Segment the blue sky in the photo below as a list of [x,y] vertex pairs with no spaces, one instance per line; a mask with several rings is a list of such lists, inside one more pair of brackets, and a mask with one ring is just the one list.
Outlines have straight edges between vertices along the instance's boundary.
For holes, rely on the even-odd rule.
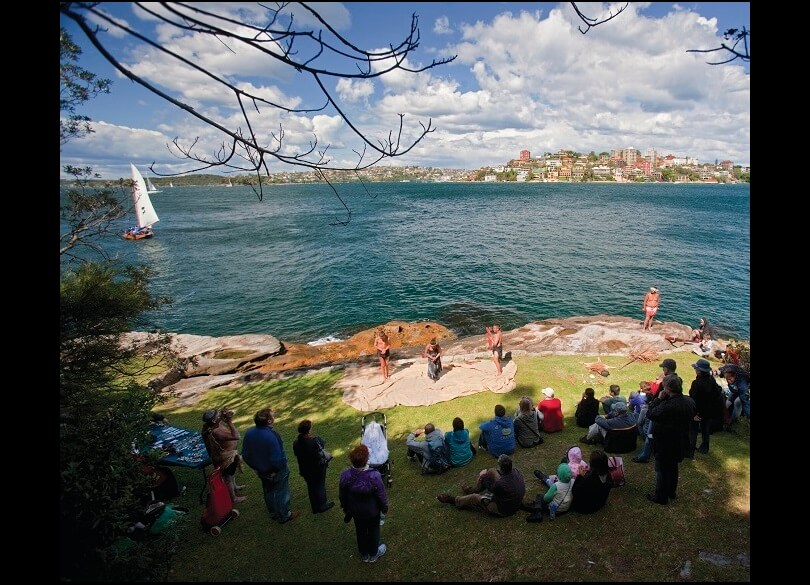
[[[506,163],[525,148],[535,155],[565,149],[597,152],[629,147],[693,157],[703,162],[730,159],[737,164],[750,165],[750,78],[748,65],[737,61],[717,67],[705,64],[718,56],[686,53],[687,49],[717,47],[726,28],[750,27],[750,3],[632,3],[620,16],[581,35],[576,29],[579,24],[569,3],[478,2],[436,3],[313,3],[331,25],[357,46],[373,50],[399,43],[407,34],[414,11],[419,17],[421,43],[407,59],[413,65],[428,64],[433,58],[457,55],[456,61],[419,74],[394,73],[371,80],[326,80],[326,86],[352,121],[373,139],[397,129],[400,112],[405,115],[405,137],[412,136],[429,118],[437,129],[405,156],[386,160],[382,164],[469,168]],[[193,166],[166,147],[177,136],[185,145],[198,138],[200,153],[211,154],[225,137],[120,75],[100,55],[71,20],[63,16],[60,20],[83,50],[80,65],[113,82],[112,91],[87,103],[80,111],[93,119],[95,133],[62,147],[60,164],[91,165],[107,179],[127,175],[130,161],[144,168],[154,161],[158,172],[179,172]],[[310,78],[237,47],[231,52],[221,43],[171,31],[130,3],[101,3],[100,9],[144,33],[153,35],[238,85],[296,107],[323,104]],[[99,35],[121,61],[164,91],[233,128],[242,125],[234,100],[192,72],[142,46],[138,47],[112,30]],[[286,153],[307,148],[317,134],[319,147],[328,144],[333,165],[355,165],[361,144],[333,109],[313,114],[285,114],[265,108],[252,121],[265,139],[283,125]],[[255,3],[203,3],[227,12],[265,22]],[[605,3],[578,3],[584,13],[595,16],[609,7]],[[270,172],[302,169],[274,162]],[[296,21],[307,23],[305,11],[294,6]]]

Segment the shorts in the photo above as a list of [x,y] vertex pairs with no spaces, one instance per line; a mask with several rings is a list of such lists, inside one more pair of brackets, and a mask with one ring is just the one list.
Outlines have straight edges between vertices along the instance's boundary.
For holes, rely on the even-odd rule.
[[646,307],[646,314],[649,316],[654,316],[657,314],[658,308],[659,307]]
[[379,350],[377,350],[377,353],[378,357],[387,359],[388,358],[390,357],[390,349],[387,349],[384,353]]
[[498,345],[500,346],[494,346],[491,351],[494,353],[492,354],[497,354],[499,360],[502,359],[502,354],[503,350],[502,345]]

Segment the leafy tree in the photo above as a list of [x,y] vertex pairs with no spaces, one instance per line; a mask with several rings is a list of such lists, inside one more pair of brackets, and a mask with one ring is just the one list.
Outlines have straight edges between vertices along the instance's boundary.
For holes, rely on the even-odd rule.
[[78,66],[77,61],[82,52],[79,46],[75,44],[64,28],[60,28],[60,111],[67,114],[67,118],[60,118],[60,145],[63,145],[71,139],[80,137],[93,132],[88,117],[76,113],[76,108],[85,102],[101,93],[109,93],[112,81],[105,79],[97,79],[96,75]]
[[[165,558],[165,551],[145,551],[143,546],[136,546],[127,553],[117,553],[111,547],[139,506],[140,496],[146,492],[148,479],[132,455],[132,445],[145,443],[150,411],[167,397],[142,383],[149,367],[180,367],[165,333],[148,334],[142,347],[125,341],[124,334],[134,328],[149,329],[144,316],[166,304],[169,299],[152,296],[148,289],[148,269],[120,266],[107,256],[100,240],[125,210],[120,200],[129,192],[124,182],[103,185],[101,189],[92,186],[93,168],[66,167],[66,172],[74,177],[73,187],[63,194],[62,219],[67,228],[60,236],[61,277],[60,282],[60,576],[66,580],[125,580],[154,578],[153,570],[166,563],[143,564],[139,560]],[[84,102],[109,89],[110,81],[100,80],[74,63],[79,51],[63,28],[60,32],[60,72],[61,98],[60,141],[79,139],[91,132],[90,119],[75,112]]]

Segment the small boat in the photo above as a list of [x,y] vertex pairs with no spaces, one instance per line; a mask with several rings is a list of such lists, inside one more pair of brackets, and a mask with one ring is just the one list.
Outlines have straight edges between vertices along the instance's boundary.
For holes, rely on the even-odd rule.
[[160,192],[154,185],[148,177],[146,178],[146,182],[147,192],[150,193],[158,193]]
[[170,181],[169,186],[170,188],[174,188],[173,182]]
[[228,183],[227,187],[233,187],[233,185],[230,178],[228,179]]
[[159,219],[150,200],[144,179],[135,166],[131,164],[131,174],[133,183],[132,188],[132,194],[134,207],[137,221],[137,225],[130,228],[121,236],[129,240],[138,240],[146,238],[153,237],[152,225],[160,220]]

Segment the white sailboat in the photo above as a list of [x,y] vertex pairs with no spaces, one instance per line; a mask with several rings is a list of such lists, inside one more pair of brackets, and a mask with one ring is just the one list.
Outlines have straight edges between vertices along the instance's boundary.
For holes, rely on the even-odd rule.
[[233,185],[230,178],[227,180],[229,181],[227,187],[233,187]]
[[159,220],[149,197],[146,185],[144,179],[136,167],[132,164],[130,164],[133,183],[132,190],[132,195],[137,222],[137,226],[130,227],[123,235],[124,239],[136,240],[154,236],[153,235],[151,226]]
[[154,185],[151,181],[147,176],[146,181],[147,193],[158,193],[160,192]]
[[169,186],[170,188],[174,188],[173,182],[170,181]]

